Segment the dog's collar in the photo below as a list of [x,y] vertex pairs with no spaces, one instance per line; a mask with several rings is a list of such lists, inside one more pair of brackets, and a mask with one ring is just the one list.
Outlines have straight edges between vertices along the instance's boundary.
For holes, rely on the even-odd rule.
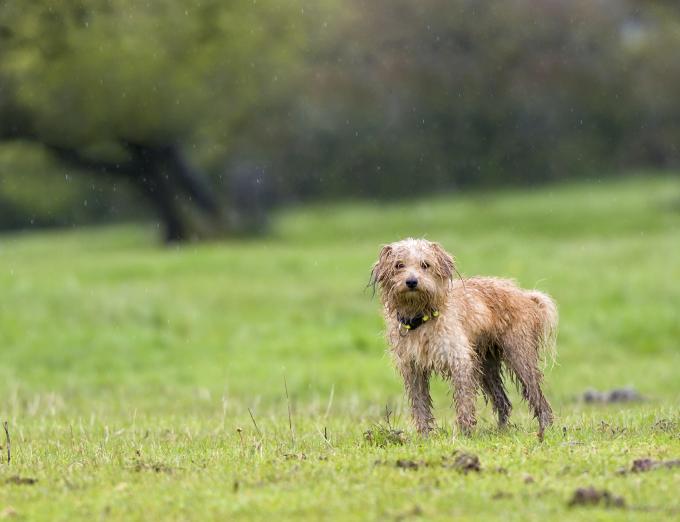
[[397,317],[399,321],[399,327],[401,331],[406,331],[406,332],[414,330],[430,320],[439,316],[439,310],[432,310],[430,313],[424,312],[413,317],[409,318],[399,315]]

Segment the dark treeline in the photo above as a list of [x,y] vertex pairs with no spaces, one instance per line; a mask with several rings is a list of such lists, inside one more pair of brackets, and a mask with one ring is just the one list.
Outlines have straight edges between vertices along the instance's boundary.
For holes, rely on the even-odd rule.
[[226,233],[250,233],[266,227],[267,208],[279,202],[345,197],[387,198],[470,187],[539,183],[588,175],[606,175],[637,167],[667,168],[678,164],[680,133],[680,10],[673,2],[620,0],[419,0],[268,1],[134,2],[130,0],[6,1],[0,4],[0,226],[6,228],[140,217],[152,212],[163,222],[168,240]]

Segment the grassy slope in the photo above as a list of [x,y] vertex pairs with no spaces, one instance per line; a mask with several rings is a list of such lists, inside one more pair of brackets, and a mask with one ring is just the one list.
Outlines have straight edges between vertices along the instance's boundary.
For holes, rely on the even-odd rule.
[[[680,220],[678,183],[668,178],[636,179],[610,184],[586,184],[524,192],[473,195],[378,207],[363,204],[312,208],[283,215],[274,238],[158,250],[151,230],[109,229],[0,238],[0,415],[10,420],[14,440],[12,466],[0,466],[0,512],[9,505],[28,519],[225,519],[263,518],[277,512],[280,518],[390,518],[539,520],[547,516],[598,519],[680,517],[680,470],[660,470],[638,475],[617,475],[615,471],[638,457],[680,458],[680,319]],[[480,430],[473,439],[450,438],[452,417],[444,384],[434,386],[438,418],[448,434],[380,449],[364,442],[361,434],[379,420],[386,403],[396,410],[395,424],[409,430],[399,383],[384,353],[378,302],[363,287],[380,244],[409,234],[437,239],[456,254],[462,273],[504,275],[552,293],[561,307],[558,365],[547,373],[547,391],[558,415],[557,425],[540,445],[525,406],[517,401],[511,430],[497,434],[489,409],[480,399]],[[586,387],[608,388],[632,384],[650,400],[636,406],[584,406],[575,399]],[[565,508],[573,488],[593,484],[626,497],[627,510]],[[473,451],[481,458],[483,473],[463,475],[436,464],[455,450]],[[287,379],[293,412],[294,438],[289,432],[283,378]],[[393,466],[399,457],[431,463],[414,471]],[[16,475],[39,478],[35,486],[6,484],[5,478]],[[261,434],[254,427],[247,410],[252,409]]]

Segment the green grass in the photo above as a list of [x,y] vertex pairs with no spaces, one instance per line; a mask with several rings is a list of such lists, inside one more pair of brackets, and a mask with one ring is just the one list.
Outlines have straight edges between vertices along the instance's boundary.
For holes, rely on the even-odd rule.
[[[28,520],[427,520],[670,519],[680,517],[680,468],[618,474],[636,458],[680,459],[680,184],[671,177],[638,177],[622,181],[429,199],[381,206],[362,203],[291,210],[280,216],[276,230],[268,239],[158,248],[154,229],[122,227],[0,237],[0,417],[9,421],[12,438],[12,464],[0,463],[0,515]],[[379,302],[364,287],[380,244],[409,235],[435,238],[456,254],[462,273],[514,277],[524,286],[544,289],[557,299],[561,315],[557,365],[547,371],[546,390],[558,418],[542,444],[535,437],[536,425],[514,392],[513,425],[506,432],[496,432],[490,408],[479,399],[479,431],[470,439],[456,435],[446,386],[438,381],[433,390],[441,432],[427,441],[419,439],[410,428],[400,384],[385,353]],[[632,385],[648,400],[630,405],[584,405],[578,398],[588,388],[608,389]],[[566,506],[575,488],[593,485],[625,498],[626,508]],[[405,430],[408,441],[382,447],[363,438],[368,429],[379,437],[386,405],[393,411],[392,427]],[[454,452],[472,452],[480,458],[482,471],[463,474],[448,466]],[[37,478],[36,484],[14,484],[9,477]],[[395,466],[399,458],[415,462],[417,470]]]

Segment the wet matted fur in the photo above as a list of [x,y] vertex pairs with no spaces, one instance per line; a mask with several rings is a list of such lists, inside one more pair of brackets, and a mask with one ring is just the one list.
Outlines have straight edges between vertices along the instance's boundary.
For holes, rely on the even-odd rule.
[[386,324],[386,335],[395,365],[402,377],[410,403],[414,423],[419,433],[426,434],[435,427],[428,381],[433,372],[451,382],[459,429],[464,433],[470,433],[476,424],[475,405],[477,393],[480,388],[498,416],[499,426],[506,426],[512,407],[503,384],[504,369],[516,381],[539,423],[539,438],[554,419],[552,410],[541,389],[543,376],[540,366],[542,355],[547,353],[553,356],[558,317],[556,305],[548,295],[538,291],[521,289],[511,280],[488,277],[454,278],[454,258],[438,244],[422,239],[409,238],[383,247],[372,270],[371,283],[379,287]]

